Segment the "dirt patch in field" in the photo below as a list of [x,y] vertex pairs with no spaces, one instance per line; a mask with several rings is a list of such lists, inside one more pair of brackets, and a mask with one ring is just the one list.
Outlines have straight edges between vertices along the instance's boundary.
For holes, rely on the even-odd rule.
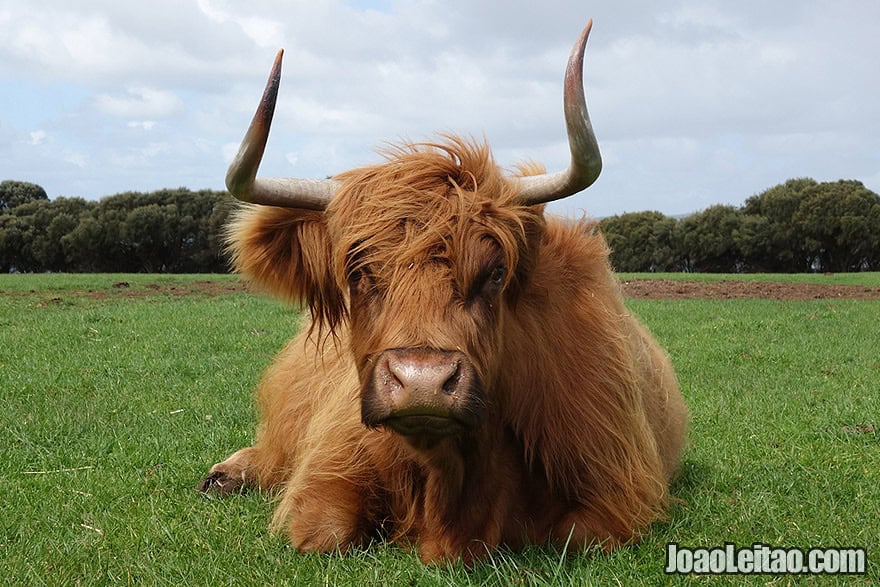
[[640,299],[692,299],[696,298],[711,299],[754,299],[793,300],[833,299],[847,299],[880,300],[880,288],[864,286],[836,285],[808,283],[773,283],[726,280],[708,282],[660,279],[637,279],[621,281],[625,297]]
[[[636,279],[622,282],[625,297],[641,299],[746,299],[801,300],[824,299],[851,299],[880,300],[880,288],[875,287],[805,283],[773,283],[727,280],[706,282],[702,281],[658,279]],[[189,295],[213,296],[253,291],[244,280],[225,280],[221,281],[201,280],[182,284],[149,284],[140,288],[130,287],[123,282],[114,284],[110,290],[90,292],[91,297],[118,295],[125,297],[137,297],[160,294],[176,296]]]
[[152,283],[137,287],[123,281],[114,283],[109,289],[99,290],[91,290],[85,293],[93,299],[103,299],[111,296],[132,297],[142,297],[165,294],[175,296],[200,295],[209,297],[250,291],[248,284],[240,280],[226,280],[220,281],[202,280],[192,282],[164,284]]
[[[701,281],[658,279],[633,279],[621,281],[624,294],[627,298],[671,300],[682,299],[757,299],[790,300],[839,299],[880,300],[880,287],[820,284],[810,283],[773,283],[726,280],[705,282]],[[37,307],[45,307],[62,303],[65,298],[82,296],[98,300],[113,298],[139,298],[158,295],[211,297],[255,291],[245,281],[238,279],[211,280],[207,279],[188,282],[153,283],[134,285],[121,281],[104,288],[96,289],[47,292],[8,292],[0,291],[0,295],[23,296],[45,295]]]

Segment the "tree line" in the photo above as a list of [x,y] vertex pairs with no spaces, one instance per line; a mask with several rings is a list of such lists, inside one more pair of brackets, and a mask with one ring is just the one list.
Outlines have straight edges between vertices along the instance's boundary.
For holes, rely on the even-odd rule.
[[678,220],[657,212],[628,213],[602,219],[599,224],[612,250],[611,262],[618,271],[645,272],[760,272],[779,273],[880,271],[880,196],[865,187],[861,182],[849,180],[821,183],[809,178],[790,179],[748,199],[742,206],[716,205]]
[[[599,224],[612,250],[611,260],[616,270],[636,272],[843,272],[880,270],[880,197],[857,181],[817,182],[810,178],[792,179],[747,199],[743,206],[717,205],[678,220],[654,211],[622,214],[602,219]],[[129,192],[94,201],[62,197],[50,200],[40,185],[9,180],[0,182],[0,272],[157,272],[180,273],[223,272],[229,269],[223,250],[223,229],[236,203],[226,192],[180,189],[147,193]]]
[[180,273],[224,272],[229,268],[223,250],[223,229],[235,204],[227,193],[208,190],[192,191],[184,188],[147,193],[131,192],[106,197],[98,201],[61,197],[49,200],[41,187],[30,183],[8,180],[0,183],[0,272],[147,272]]

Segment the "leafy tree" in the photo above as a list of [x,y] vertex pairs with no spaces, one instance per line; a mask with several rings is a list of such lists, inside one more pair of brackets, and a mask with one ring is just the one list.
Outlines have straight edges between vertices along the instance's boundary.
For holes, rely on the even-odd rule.
[[716,205],[684,218],[677,223],[675,231],[675,238],[683,268],[687,271],[700,272],[737,272],[742,270],[743,262],[741,251],[737,243],[737,237],[742,225],[742,215],[737,207],[726,205]]
[[226,193],[206,190],[195,192],[181,188],[147,193],[132,192],[119,194],[102,199],[88,217],[82,219],[78,227],[68,235],[66,242],[73,264],[89,271],[128,272],[222,272],[227,268],[222,249],[222,231],[228,216],[234,205]]
[[68,262],[67,271],[72,272],[93,272],[108,271],[103,261],[105,250],[102,245],[105,227],[101,225],[96,216],[96,211],[92,209],[91,213],[82,215],[77,226],[63,237],[61,242]]
[[0,214],[0,272],[5,273],[15,270],[20,270],[21,260],[20,261],[21,252],[24,248],[25,239],[23,227],[19,218],[10,214]]
[[223,231],[229,215],[234,206],[233,200],[224,193],[205,190],[196,192],[180,189],[167,194],[168,202],[173,201],[177,211],[177,232],[174,237],[175,245],[177,250],[176,261],[171,270],[178,272],[209,271],[225,271],[227,266],[223,251]]
[[135,258],[137,267],[141,270],[147,272],[167,272],[169,268],[174,262],[175,245],[174,238],[178,230],[177,208],[173,205],[159,205],[155,203],[136,207],[127,214],[123,228],[124,241],[131,250]]
[[644,272],[649,271],[671,271],[677,269],[676,253],[674,243],[675,220],[655,211],[622,214],[605,218],[600,221],[600,227],[611,249],[611,262],[618,271]]
[[63,246],[64,237],[78,225],[81,216],[93,204],[80,198],[59,198],[52,201],[38,199],[19,205],[0,216],[6,220],[0,229],[4,261],[0,262],[0,267],[5,273],[13,269],[20,271],[67,271],[67,262]]
[[0,213],[31,201],[48,200],[48,197],[45,191],[41,186],[31,183],[12,180],[5,180],[0,183]]
[[763,272],[810,272],[813,259],[806,246],[805,237],[802,228],[795,220],[795,215],[804,199],[807,191],[819,184],[814,180],[807,177],[789,180],[747,199],[742,209],[743,221],[737,241],[743,255],[743,261],[750,271]]
[[810,255],[816,260],[817,268],[824,271],[843,272],[867,270],[877,268],[880,255],[880,195],[868,190],[861,182],[848,180],[820,183],[804,191],[804,198],[794,216],[795,222],[805,236],[805,245]]

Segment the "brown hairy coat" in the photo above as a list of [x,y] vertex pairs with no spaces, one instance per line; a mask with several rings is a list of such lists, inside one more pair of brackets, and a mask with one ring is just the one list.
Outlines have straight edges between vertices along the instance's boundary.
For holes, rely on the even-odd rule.
[[[679,465],[687,415],[668,357],[626,308],[608,261],[608,247],[593,223],[546,217],[542,206],[517,205],[513,183],[501,174],[486,146],[448,136],[436,145],[405,145],[387,152],[387,162],[338,175],[341,187],[325,213],[257,205],[243,208],[231,228],[229,240],[235,267],[265,291],[310,308],[312,323],[283,350],[265,374],[257,392],[260,420],[256,443],[215,466],[205,483],[226,491],[251,486],[281,489],[273,526],[287,532],[294,546],[303,551],[326,551],[362,543],[379,532],[388,539],[414,542],[423,561],[481,558],[501,543],[516,549],[527,543],[616,546],[635,541],[666,510],[669,482]],[[385,349],[453,349],[467,358],[477,375],[465,409],[477,424],[459,434],[423,442],[368,420],[370,382],[376,359]],[[522,168],[524,175],[542,172],[537,166]]]

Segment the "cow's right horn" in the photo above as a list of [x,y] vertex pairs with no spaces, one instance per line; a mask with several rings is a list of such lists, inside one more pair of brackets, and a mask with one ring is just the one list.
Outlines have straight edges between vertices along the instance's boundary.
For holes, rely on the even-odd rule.
[[338,182],[329,179],[319,180],[287,178],[257,178],[256,176],[265,148],[274,112],[280,80],[283,50],[279,50],[261,101],[236,155],[227,172],[226,183],[229,192],[238,199],[246,202],[265,205],[316,210],[324,210],[336,192],[339,186]]
[[575,44],[567,65],[564,84],[564,109],[571,156],[571,162],[568,170],[541,175],[517,178],[519,190],[518,198],[521,203],[528,205],[544,203],[564,198],[589,187],[599,176],[602,165],[599,149],[590,121],[585,99],[583,83],[583,61],[586,43],[592,26],[591,19]]

